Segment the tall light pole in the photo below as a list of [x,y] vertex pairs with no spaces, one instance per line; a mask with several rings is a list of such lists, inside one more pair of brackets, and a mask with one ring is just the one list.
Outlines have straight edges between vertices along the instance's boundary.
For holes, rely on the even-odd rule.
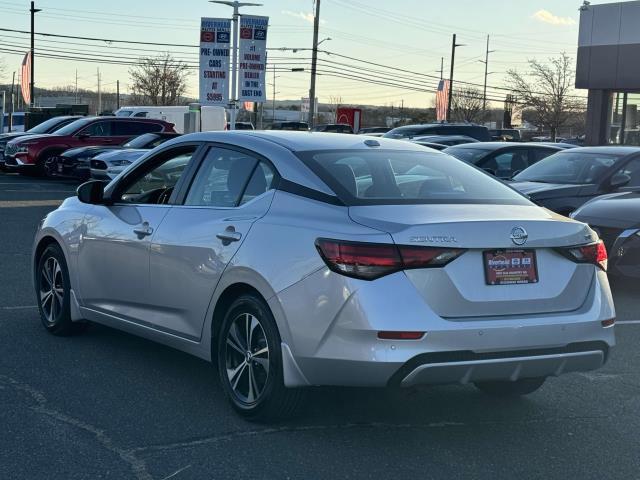
[[239,9],[240,7],[249,6],[262,6],[262,4],[235,1],[215,0],[209,0],[210,3],[215,3],[230,6],[234,9],[232,20],[233,25],[232,28],[233,44],[232,59],[231,74],[232,78],[231,85],[231,114],[230,129],[235,131],[235,125],[237,102],[237,72],[238,50],[238,20],[240,16]]
[[488,69],[488,64],[489,54],[495,52],[495,50],[489,50],[489,45],[490,37],[491,36],[487,35],[486,51],[485,60],[480,60],[480,62],[485,64],[484,84],[483,93],[483,113],[486,113],[487,85],[487,79],[489,74]]
[[35,107],[34,88],[34,48],[34,27],[35,13],[40,12],[42,9],[36,9],[33,1],[31,1],[30,16],[31,31],[30,34],[30,56],[31,60],[30,71],[30,99],[31,107]]
[[456,34],[453,34],[452,41],[451,63],[450,66],[449,89],[449,93],[447,110],[447,114],[446,116],[447,122],[450,122],[451,116],[451,112],[453,92],[454,65],[455,63],[455,52],[456,48],[460,46],[465,46],[462,44],[456,44]]

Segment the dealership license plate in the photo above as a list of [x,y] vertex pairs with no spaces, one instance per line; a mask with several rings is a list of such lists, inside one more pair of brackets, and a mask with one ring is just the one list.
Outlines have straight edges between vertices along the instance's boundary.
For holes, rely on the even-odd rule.
[[534,250],[515,250],[496,250],[483,252],[484,265],[486,282],[489,285],[508,285],[538,283],[538,276],[536,260],[536,255]]

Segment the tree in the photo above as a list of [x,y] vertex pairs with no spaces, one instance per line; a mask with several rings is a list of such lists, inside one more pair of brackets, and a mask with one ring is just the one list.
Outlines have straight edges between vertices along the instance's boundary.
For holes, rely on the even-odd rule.
[[481,91],[475,88],[469,87],[464,87],[453,91],[451,111],[452,120],[462,121],[471,123],[480,121],[484,119],[483,102],[483,95]]
[[157,57],[148,57],[140,59],[139,65],[130,69],[129,73],[131,77],[131,87],[132,95],[136,102],[145,105],[167,106],[180,104],[186,89],[186,81],[189,74],[185,63],[174,59],[170,53],[166,53]]
[[5,59],[0,58],[0,80],[1,80],[5,77],[6,73],[6,64],[4,60]]
[[559,129],[567,125],[570,119],[575,118],[575,114],[585,109],[584,105],[576,96],[571,94],[573,88],[575,75],[570,58],[563,52],[558,58],[550,58],[546,65],[535,60],[528,60],[529,70],[525,75],[513,69],[507,72],[507,80],[518,99],[521,108],[531,108],[535,113],[535,118],[537,125],[550,130],[553,141],[555,141]]

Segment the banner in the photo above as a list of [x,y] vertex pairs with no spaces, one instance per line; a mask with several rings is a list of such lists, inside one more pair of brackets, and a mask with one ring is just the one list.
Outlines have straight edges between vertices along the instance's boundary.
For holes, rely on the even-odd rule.
[[239,51],[239,75],[238,79],[239,93],[238,99],[242,101],[261,102],[266,102],[265,82],[266,60],[266,45],[268,21],[269,17],[244,15],[240,17]]
[[229,64],[231,41],[231,20],[225,19],[201,17],[200,48],[199,91],[200,105],[222,105],[226,106],[229,102]]
[[27,52],[24,57],[21,66],[21,91],[22,95],[25,105],[30,105],[31,103],[30,87],[31,67],[32,63],[31,58],[31,53]]

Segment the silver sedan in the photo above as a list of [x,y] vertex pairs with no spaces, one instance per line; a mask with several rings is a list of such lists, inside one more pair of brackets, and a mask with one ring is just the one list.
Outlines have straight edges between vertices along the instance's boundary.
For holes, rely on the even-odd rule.
[[244,131],[191,134],[172,140],[151,151],[109,183],[89,181],[40,223],[33,247],[34,282],[42,323],[51,334],[64,335],[82,330],[88,321],[100,323],[169,345],[217,364],[220,383],[235,410],[251,419],[270,419],[292,414],[307,385],[392,386],[449,383],[473,384],[491,395],[523,395],[537,390],[548,376],[600,368],[614,343],[614,307],[606,276],[607,255],[602,243],[588,226],[540,208],[515,191],[476,168],[447,155],[402,141],[317,133]]

